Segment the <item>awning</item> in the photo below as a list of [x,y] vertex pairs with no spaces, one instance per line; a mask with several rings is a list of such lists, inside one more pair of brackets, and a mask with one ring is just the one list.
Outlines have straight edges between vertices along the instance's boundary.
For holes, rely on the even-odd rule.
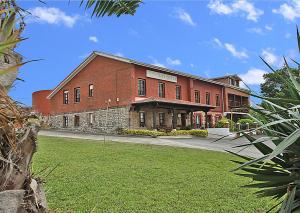
[[135,110],[139,110],[141,106],[142,107],[159,108],[161,108],[178,110],[197,111],[202,111],[207,112],[212,109],[216,108],[216,106],[207,105],[198,103],[194,103],[186,101],[176,100],[168,100],[159,98],[147,98],[145,99],[139,100],[132,103],[133,107],[134,105]]

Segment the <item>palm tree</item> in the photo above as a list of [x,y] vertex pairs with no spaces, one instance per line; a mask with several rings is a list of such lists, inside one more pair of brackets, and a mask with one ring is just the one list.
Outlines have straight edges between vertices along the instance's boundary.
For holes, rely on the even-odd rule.
[[[253,107],[252,110],[258,115],[253,118],[261,125],[256,129],[263,129],[265,136],[257,139],[243,132],[241,133],[249,140],[249,144],[242,146],[254,146],[261,152],[262,156],[258,158],[249,158],[233,153],[244,160],[234,161],[240,165],[234,170],[238,175],[252,178],[255,182],[244,187],[257,188],[261,189],[256,194],[260,197],[270,197],[278,201],[278,204],[272,208],[279,212],[287,213],[300,211],[300,87],[299,68],[296,75],[289,66],[285,58],[284,58],[286,70],[284,76],[277,75],[285,86],[290,96],[285,98],[279,98],[261,97],[255,94],[253,96],[261,98],[264,102],[263,106],[259,107]],[[300,53],[300,36],[297,28],[298,47]],[[268,63],[264,61],[267,66],[275,73],[276,72]],[[298,67],[300,64],[293,60]]]
[[134,15],[136,11],[140,4],[141,4],[142,0],[86,0],[82,0],[80,4],[80,6],[81,6],[85,5],[85,9],[92,9],[92,16],[101,17],[108,15],[106,16],[116,15],[117,17],[128,14],[130,15]]

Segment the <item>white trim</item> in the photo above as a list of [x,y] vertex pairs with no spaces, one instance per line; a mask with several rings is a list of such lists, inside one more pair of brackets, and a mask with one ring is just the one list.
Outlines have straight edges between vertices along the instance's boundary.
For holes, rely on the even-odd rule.
[[237,112],[224,112],[224,115],[231,114],[231,113],[234,114],[249,115],[249,113]]

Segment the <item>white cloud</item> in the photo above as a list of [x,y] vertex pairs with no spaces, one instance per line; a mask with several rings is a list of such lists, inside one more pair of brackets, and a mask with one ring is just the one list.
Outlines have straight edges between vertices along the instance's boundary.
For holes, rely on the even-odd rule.
[[129,29],[128,33],[130,34],[128,35],[131,35],[135,37],[140,38],[141,36],[139,32],[133,29]]
[[247,17],[245,17],[249,20],[253,20],[251,21],[257,22],[257,21],[260,16],[264,14],[265,13],[261,10],[254,7],[254,5],[246,0],[239,0],[232,4],[233,9],[237,11],[242,11],[246,13],[247,15]]
[[246,58],[248,58],[248,56],[246,52],[244,51],[237,51],[234,45],[229,43],[225,43],[224,45],[226,50],[227,49],[234,57],[241,59]]
[[294,0],[287,3],[282,3],[278,9],[273,9],[272,12],[278,14],[282,15],[285,19],[290,21],[294,21],[295,19],[300,17],[300,1],[298,0]]
[[254,33],[260,35],[264,35],[265,34],[262,28],[258,28],[254,27],[256,28],[248,28],[247,31],[251,33]]
[[223,47],[223,45],[219,39],[218,38],[214,38],[213,40],[219,47]]
[[193,20],[190,14],[185,11],[185,10],[181,8],[177,8],[176,10],[175,8],[175,17],[179,19],[185,23],[191,26],[195,26],[197,25]]
[[246,15],[246,19],[252,21],[257,22],[260,16],[264,14],[264,11],[255,7],[254,5],[246,0],[237,0],[230,4],[225,4],[220,0],[210,0],[209,4],[207,5],[213,13],[224,15],[239,14]]
[[290,33],[286,33],[285,36],[286,39],[288,39],[292,36],[291,35]]
[[268,25],[265,25],[265,29],[269,31],[272,31],[273,27],[272,29],[272,26]]
[[178,59],[173,59],[169,57],[166,59],[167,64],[172,65],[181,65],[181,61]]
[[153,65],[165,68],[166,66],[165,65],[161,63],[156,60],[154,60],[152,64]]
[[216,0],[214,1],[210,1],[208,5],[207,5],[211,10],[212,11],[218,14],[225,14],[225,15],[233,13],[233,9],[229,6],[222,3],[222,1]]
[[239,74],[239,78],[240,76],[244,82],[248,85],[258,85],[264,82],[264,80],[263,75],[267,73],[266,71],[260,69],[254,68],[250,69],[247,72],[243,74]]
[[263,49],[261,53],[262,58],[269,64],[271,65],[275,65],[275,66],[279,67],[283,65],[282,59],[278,56],[275,53],[274,55],[274,50],[270,49],[272,48],[266,48],[268,49]]
[[90,35],[89,40],[95,43],[98,43],[98,38],[95,36],[91,36]]
[[70,16],[65,14],[66,13],[58,8],[52,7],[36,7],[29,10],[29,11],[32,15],[29,20],[29,22],[38,22],[52,24],[62,24],[70,28],[74,26],[76,22],[79,18],[79,15]]
[[118,53],[113,54],[120,57],[124,57],[124,54],[120,52],[116,52]]
[[192,62],[190,65],[191,68],[194,68],[195,66]]
[[246,52],[247,51],[241,50],[243,51],[238,51],[233,44],[228,43],[224,43],[224,45],[218,38],[214,38],[213,41],[215,43],[219,46],[218,47],[224,48],[228,51],[235,57],[240,59],[244,59],[249,57]]
[[272,31],[273,28],[269,25],[265,25],[264,28],[258,27],[248,28],[247,31],[251,33],[254,33],[260,35],[265,35],[268,31]]
[[147,56],[152,60],[152,63],[150,64],[157,66],[165,68],[166,66],[162,63],[161,63],[155,58],[151,56]]

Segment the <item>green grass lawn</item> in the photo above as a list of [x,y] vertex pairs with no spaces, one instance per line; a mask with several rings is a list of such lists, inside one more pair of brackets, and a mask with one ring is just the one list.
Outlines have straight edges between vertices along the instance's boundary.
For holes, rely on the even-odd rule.
[[252,180],[239,177],[228,171],[236,166],[229,160],[236,158],[228,154],[218,152],[160,146],[108,142],[104,143],[89,140],[67,139],[48,137],[39,137],[38,151],[35,155],[33,162],[33,171],[37,173],[45,168],[49,170],[59,164],[57,168],[47,176],[45,171],[39,175],[46,181],[45,185],[49,207],[55,212],[167,212],[262,212],[269,209],[275,202],[266,199],[257,199],[252,193],[256,191],[238,187]]

